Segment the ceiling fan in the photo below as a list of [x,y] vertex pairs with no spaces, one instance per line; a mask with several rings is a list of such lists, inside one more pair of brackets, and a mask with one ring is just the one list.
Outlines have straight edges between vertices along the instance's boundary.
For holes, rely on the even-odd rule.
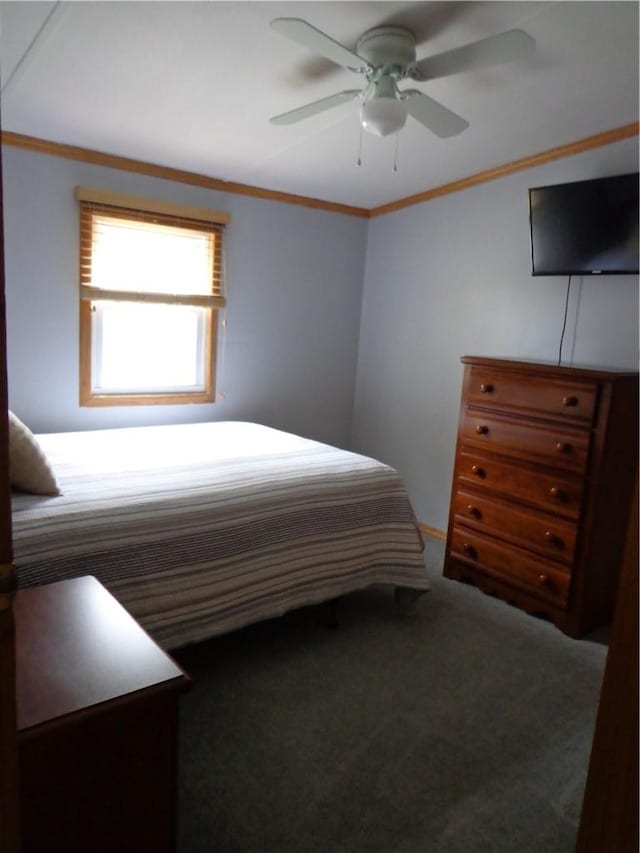
[[400,27],[384,26],[371,29],[358,38],[355,53],[301,18],[276,18],[270,24],[275,31],[339,65],[366,78],[366,85],[360,89],[345,90],[270,118],[273,125],[289,125],[353,100],[361,100],[360,117],[362,128],[378,136],[385,136],[402,130],[408,114],[442,139],[453,136],[468,128],[467,121],[417,89],[399,89],[398,83],[407,79],[423,82],[463,72],[492,66],[528,57],[533,51],[535,40],[522,30],[514,29],[432,56],[416,61],[415,38],[410,31]]

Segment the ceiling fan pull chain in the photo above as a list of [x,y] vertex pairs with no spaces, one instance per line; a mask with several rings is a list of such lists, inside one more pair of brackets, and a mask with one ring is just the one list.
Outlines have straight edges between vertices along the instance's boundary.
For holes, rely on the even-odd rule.
[[394,157],[393,172],[396,173],[398,172],[398,157],[399,137],[400,135],[398,131],[395,135],[396,139],[395,140],[395,148]]
[[359,139],[358,152],[357,165],[359,168],[362,164],[361,154],[362,154],[363,127],[360,123]]

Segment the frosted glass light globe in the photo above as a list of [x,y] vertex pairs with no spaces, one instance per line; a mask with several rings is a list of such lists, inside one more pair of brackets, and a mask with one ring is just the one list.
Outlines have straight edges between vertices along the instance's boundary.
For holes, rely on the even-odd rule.
[[361,112],[361,120],[363,128],[373,134],[383,137],[399,131],[404,126],[407,116],[406,108],[402,102],[393,97],[373,97],[362,105]]

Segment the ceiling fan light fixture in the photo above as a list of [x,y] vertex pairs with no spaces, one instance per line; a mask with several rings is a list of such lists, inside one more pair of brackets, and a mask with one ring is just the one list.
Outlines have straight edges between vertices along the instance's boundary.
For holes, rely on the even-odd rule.
[[360,116],[363,129],[375,135],[383,137],[397,132],[402,129],[406,121],[407,113],[405,105],[399,98],[395,81],[389,76],[383,75],[373,83],[373,93],[363,103]]
[[415,36],[404,28],[389,26],[374,27],[358,39],[355,53],[304,20],[295,18],[278,18],[271,22],[272,28],[294,41],[346,69],[364,75],[368,84],[364,89],[343,91],[271,118],[272,125],[292,124],[356,98],[363,100],[360,112],[361,129],[382,137],[399,132],[404,127],[408,114],[438,137],[446,138],[459,134],[468,127],[468,122],[418,89],[398,89],[397,82],[409,79],[424,82],[458,73],[497,65],[530,56],[536,42],[524,31],[515,29],[482,39],[445,52],[416,60]]
[[397,132],[402,129],[406,121],[407,115],[406,109],[403,103],[395,98],[385,97],[374,97],[363,104],[361,110],[361,121],[363,129],[375,135],[383,137]]

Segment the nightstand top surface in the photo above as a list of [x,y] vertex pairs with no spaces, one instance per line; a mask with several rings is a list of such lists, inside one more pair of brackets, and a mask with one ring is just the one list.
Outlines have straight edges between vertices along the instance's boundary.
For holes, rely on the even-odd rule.
[[95,577],[86,576],[17,590],[14,604],[16,631],[16,692],[18,728],[19,732],[96,708],[104,703],[118,701],[144,690],[183,690],[188,684],[189,678],[137,623]]

